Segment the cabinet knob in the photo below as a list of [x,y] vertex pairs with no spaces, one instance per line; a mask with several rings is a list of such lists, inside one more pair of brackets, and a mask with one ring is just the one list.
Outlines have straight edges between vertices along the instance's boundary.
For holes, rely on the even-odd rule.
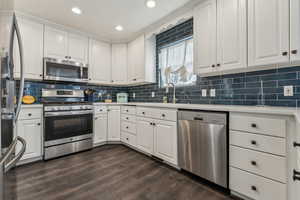
[[126,116],[126,120],[129,120],[128,116],[127,118]]
[[156,123],[153,123],[153,126],[156,126]]
[[130,138],[126,138],[127,142],[129,139]]
[[126,110],[126,112],[129,112],[129,110]]
[[153,123],[150,123],[150,125],[153,125]]
[[251,143],[253,145],[257,145],[257,142],[254,140],[252,140]]
[[126,129],[130,128],[128,127],[127,125]]
[[40,123],[36,124],[39,126],[42,124]]
[[212,68],[215,68],[215,65],[212,65]]
[[283,51],[282,56],[287,56],[288,54],[288,52],[284,52]]
[[68,59],[68,56],[65,56],[66,59]]
[[257,162],[255,161],[251,161],[251,163],[253,166],[257,166]]
[[133,79],[131,80],[136,81],[138,79]]
[[253,123],[251,125],[252,128],[257,128],[257,124]]
[[41,77],[44,75],[40,74],[40,78]]
[[297,54],[298,52],[298,50],[292,50],[291,53],[293,54]]
[[143,115],[145,115],[145,112],[142,112]]
[[257,187],[255,186],[251,186],[251,190],[256,191],[257,191]]
[[162,117],[165,117],[165,114],[162,114]]
[[28,116],[32,116],[31,112],[30,114],[29,112]]
[[217,67],[220,67],[221,65],[222,64],[217,64]]
[[99,118],[95,117],[95,121],[96,120]]

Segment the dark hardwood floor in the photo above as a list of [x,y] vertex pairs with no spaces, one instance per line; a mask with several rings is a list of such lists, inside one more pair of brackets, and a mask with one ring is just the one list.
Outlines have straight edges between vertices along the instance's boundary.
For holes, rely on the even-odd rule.
[[6,178],[8,182],[6,190],[7,194],[6,200],[16,199],[17,200],[230,200],[231,198],[204,185],[195,179],[189,177],[174,169],[121,145],[108,145],[89,151],[45,162],[40,162],[15,168],[15,169],[9,172]]

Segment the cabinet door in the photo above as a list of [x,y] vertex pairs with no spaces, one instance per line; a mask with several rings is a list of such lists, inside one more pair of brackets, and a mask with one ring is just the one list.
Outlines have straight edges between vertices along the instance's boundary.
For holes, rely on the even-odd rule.
[[137,148],[141,149],[140,150],[150,154],[153,154],[153,150],[154,134],[154,126],[149,124],[153,122],[151,122],[151,119],[138,119],[137,124]]
[[[41,121],[42,120],[39,119],[35,120],[21,120],[17,122],[17,135],[25,139],[27,143],[26,148],[26,150],[21,160],[36,158],[42,156],[42,130]],[[18,144],[16,149],[17,153],[21,148]]]
[[177,165],[177,129],[176,122],[160,121],[156,122],[155,121],[154,136],[154,154],[158,157],[175,165]]
[[131,83],[135,83],[144,82],[145,76],[145,38],[144,34],[128,44],[128,81]]
[[89,63],[90,63],[89,69],[90,75],[90,82],[95,83],[106,84],[111,83],[111,44],[97,41],[92,40],[94,41],[90,41],[90,54],[89,59],[90,59]]
[[212,72],[216,70],[216,47],[217,49],[216,42],[217,38],[216,33],[216,0],[207,0],[197,6],[194,10],[194,72],[198,74]]
[[84,63],[88,63],[88,39],[89,38],[78,35],[69,33],[68,36],[68,56],[70,56],[72,60]]
[[217,3],[217,63],[217,69],[223,71],[243,68],[247,67],[247,11],[246,0],[218,0]]
[[289,63],[289,0],[248,0],[248,66],[255,66],[272,64],[283,63]]
[[291,29],[291,38],[290,43],[291,47],[291,61],[300,61],[300,1],[298,0],[292,0],[290,1],[291,5],[291,10],[290,8],[291,16],[291,21],[290,25]]
[[[24,65],[24,73],[25,79],[29,79],[42,80],[43,68],[43,39],[44,29],[42,24],[37,23],[25,19],[19,18],[18,22],[21,34],[23,47]],[[15,78],[20,78],[20,65],[19,48],[17,40],[15,40],[15,44],[14,53],[15,62],[14,74]]]
[[112,47],[112,79],[113,83],[120,84],[126,84],[127,82],[127,44],[113,44]]
[[107,115],[98,115],[100,116],[96,116],[94,120],[94,144],[102,143],[107,141],[107,130],[108,122]]
[[120,109],[109,109],[108,114],[108,141],[120,141],[120,125],[121,127],[120,118]]
[[44,53],[45,57],[49,57],[56,58],[65,59],[68,53],[68,36],[67,32],[47,26],[45,26],[44,41]]

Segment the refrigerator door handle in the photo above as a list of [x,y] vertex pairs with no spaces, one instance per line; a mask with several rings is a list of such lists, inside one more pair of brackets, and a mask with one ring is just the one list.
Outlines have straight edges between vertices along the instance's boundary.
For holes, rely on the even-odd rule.
[[10,65],[9,69],[12,77],[13,77],[14,59],[13,60],[14,46],[14,37],[15,37],[14,33],[16,33],[19,48],[20,62],[20,83],[18,100],[15,115],[15,122],[17,121],[20,111],[21,107],[23,94],[24,90],[24,58],[23,54],[24,54],[23,48],[23,44],[19,27],[16,16],[17,15],[13,14],[13,23],[11,33],[10,43],[9,50],[9,61]]
[[[10,170],[22,157],[24,154],[26,150],[26,142],[22,137],[18,136],[17,136],[15,140],[13,142],[9,147],[7,152],[4,155],[0,161],[0,166],[4,166],[4,172],[6,172]],[[15,149],[18,143],[18,140],[22,145],[22,146],[20,150],[16,156],[14,156],[14,158],[8,162],[7,162],[15,152]]]

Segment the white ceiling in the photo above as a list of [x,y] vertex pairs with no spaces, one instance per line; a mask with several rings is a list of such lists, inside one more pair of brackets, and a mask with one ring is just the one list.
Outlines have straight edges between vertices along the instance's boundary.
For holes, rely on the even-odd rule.
[[[145,0],[15,0],[15,9],[18,11],[43,18],[56,23],[72,27],[84,32],[90,33],[98,38],[114,41],[126,41],[132,38],[148,26],[159,21],[176,10],[184,6],[188,3],[195,0],[157,0],[157,7],[153,9],[150,9],[145,6]],[[76,6],[82,9],[82,15],[76,15],[71,12],[71,8]],[[124,31],[118,32],[113,28],[117,25],[121,25],[124,27]]]

